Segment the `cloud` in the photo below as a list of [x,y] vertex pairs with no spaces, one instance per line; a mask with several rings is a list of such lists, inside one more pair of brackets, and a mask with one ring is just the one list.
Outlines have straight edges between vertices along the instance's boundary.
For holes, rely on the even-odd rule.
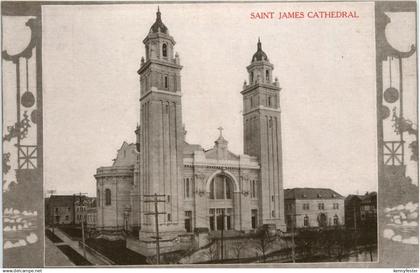
[[386,213],[388,213],[394,210],[394,208],[385,208],[384,211]]
[[418,217],[418,213],[417,212],[413,212],[408,215],[408,219],[417,219]]
[[4,210],[4,214],[7,215],[13,214],[13,208],[7,208]]
[[412,202],[408,202],[405,206],[405,209],[410,211],[411,212],[415,211],[418,207],[418,203],[414,203],[414,205]]
[[16,243],[14,245],[15,247],[26,246],[27,244],[25,240],[22,239],[20,240]]
[[8,241],[7,240],[4,244],[4,249],[13,248],[14,246],[14,244],[12,242]]
[[385,229],[383,232],[383,237],[387,239],[391,239],[394,235],[395,234],[393,230],[391,229]]
[[402,225],[405,226],[409,226],[414,227],[418,226],[418,223],[416,221],[412,221],[408,222],[407,221],[403,221]]
[[21,239],[18,242],[14,243],[13,243],[10,241],[6,241],[4,244],[4,249],[6,249],[25,246],[27,245],[27,242],[25,240]]
[[28,242],[28,243],[32,244],[38,241],[38,238],[36,234],[32,232],[31,232],[29,236],[26,237],[26,239]]
[[7,232],[5,231],[11,231],[12,230],[10,226],[5,226],[3,230],[3,231]]
[[23,211],[22,215],[23,214],[25,216],[37,216],[37,211],[29,212],[31,211]]
[[419,237],[413,236],[402,240],[403,243],[408,244],[417,244],[419,243],[418,238]]
[[400,235],[396,235],[392,237],[392,240],[395,241],[401,242],[402,240],[402,236]]

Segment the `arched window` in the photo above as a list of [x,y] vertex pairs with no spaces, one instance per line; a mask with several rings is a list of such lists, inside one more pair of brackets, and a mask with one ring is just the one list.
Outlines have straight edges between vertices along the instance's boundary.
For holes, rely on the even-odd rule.
[[266,70],[266,81],[269,82],[269,76],[270,78],[269,70]]
[[211,181],[210,188],[210,199],[232,199],[232,185],[231,181],[228,177],[224,176],[218,175]]
[[339,223],[339,219],[337,215],[336,216],[335,214],[334,218],[333,222],[334,220],[334,225],[338,225]]
[[162,46],[162,53],[163,57],[167,57],[167,45],[165,42]]
[[305,214],[304,221],[304,226],[307,227],[309,226],[309,217],[306,215]]
[[106,189],[105,192],[105,205],[111,205],[111,191],[110,189]]
[[254,72],[251,72],[250,75],[250,84],[253,84],[254,80]]

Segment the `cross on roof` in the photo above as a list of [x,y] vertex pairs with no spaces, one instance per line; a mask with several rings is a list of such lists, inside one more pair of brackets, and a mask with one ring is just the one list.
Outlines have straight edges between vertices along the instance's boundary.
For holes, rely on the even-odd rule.
[[223,126],[222,128],[221,126],[217,128],[220,132],[220,136],[222,136]]

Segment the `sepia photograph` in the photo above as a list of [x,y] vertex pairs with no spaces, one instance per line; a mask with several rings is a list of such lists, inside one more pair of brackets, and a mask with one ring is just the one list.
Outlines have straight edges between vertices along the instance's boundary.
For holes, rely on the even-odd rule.
[[152,266],[193,267],[225,266],[232,267],[418,267],[418,130],[416,2],[217,2],[22,2],[2,1],[3,240],[3,268],[136,267]]

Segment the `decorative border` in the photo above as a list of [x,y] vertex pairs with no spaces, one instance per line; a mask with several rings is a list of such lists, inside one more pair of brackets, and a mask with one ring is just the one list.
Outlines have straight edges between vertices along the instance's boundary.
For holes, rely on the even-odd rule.
[[[387,41],[385,35],[385,29],[390,20],[384,12],[413,12],[417,14],[415,1],[377,1],[375,7],[376,57],[377,91],[377,108],[378,160],[379,186],[378,192],[379,198],[378,209],[379,241],[378,264],[367,263],[301,264],[275,264],[280,267],[396,267],[418,267],[418,244],[414,249],[407,245],[402,248],[395,248],[391,241],[382,236],[386,225],[386,214],[381,210],[389,205],[387,198],[384,198],[389,188],[396,178],[401,179],[405,178],[405,171],[404,160],[397,160],[398,156],[404,156],[404,132],[411,133],[400,126],[404,122],[403,115],[402,90],[400,86],[400,116],[395,115],[397,129],[401,137],[396,145],[384,139],[382,118],[384,113],[383,106],[384,87],[382,73],[384,59],[390,56],[397,58],[400,63],[400,72],[403,77],[401,60],[413,55],[417,48],[413,46],[409,52],[400,52],[392,48]],[[3,51],[2,62],[11,61],[16,65],[16,78],[20,75],[19,65],[22,58],[27,60],[32,57],[32,50],[35,49],[36,63],[35,67],[36,83],[36,113],[32,119],[32,124],[36,124],[36,143],[28,146],[17,144],[16,152],[21,163],[16,173],[18,185],[30,185],[31,189],[32,206],[41,216],[34,221],[38,224],[36,233],[40,241],[35,242],[32,247],[23,247],[4,249],[3,263],[4,267],[44,267],[44,255],[34,255],[34,253],[44,253],[43,227],[43,136],[42,101],[42,7],[50,5],[84,5],[157,4],[153,2],[135,1],[77,1],[69,2],[63,1],[19,2],[7,1],[2,3],[2,16],[32,16],[36,18],[27,21],[27,26],[31,28],[32,34],[31,41],[25,50],[18,54],[13,56]],[[30,96],[23,101],[18,83],[17,90],[17,115],[16,124],[10,127],[9,133],[3,137],[3,143],[16,137],[18,142],[25,137],[25,126],[30,125],[29,117],[20,113],[20,105],[31,101]],[[279,3],[275,1],[175,1],[159,1],[163,4],[202,3],[212,4],[229,3]],[[16,199],[22,198],[20,193],[3,193],[3,207],[7,208],[16,203]],[[3,154],[3,165],[7,164],[11,155]],[[404,196],[394,196],[396,203],[404,201]],[[390,156],[393,160],[384,160],[384,156]],[[247,265],[235,265],[235,267],[247,267]],[[14,213],[17,208],[13,208],[9,213]],[[394,253],[399,253],[397,262]],[[5,241],[8,236],[4,236]],[[11,170],[6,167],[7,171]]]

